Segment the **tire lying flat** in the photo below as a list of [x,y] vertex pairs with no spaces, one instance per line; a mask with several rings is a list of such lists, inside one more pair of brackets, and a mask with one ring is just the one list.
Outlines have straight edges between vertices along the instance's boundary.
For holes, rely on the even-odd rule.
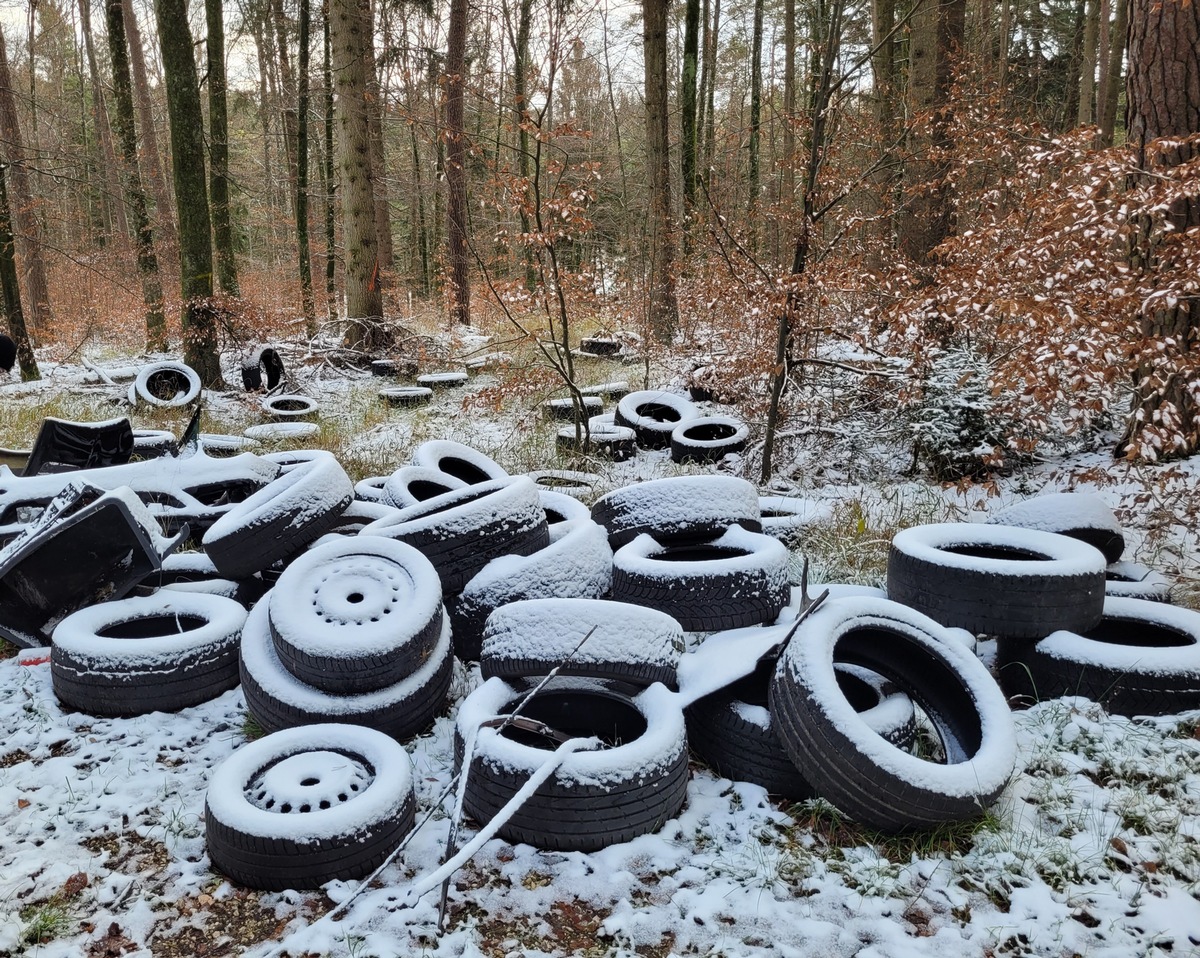
[[1099,495],[1081,492],[1055,492],[1032,497],[999,510],[988,517],[987,522],[1060,534],[1088,543],[1101,551],[1109,564],[1119,561],[1125,549],[1124,534],[1112,510]]
[[666,478],[637,483],[614,490],[597,500],[592,507],[592,517],[607,529],[612,547],[616,549],[632,541],[641,533],[649,533],[663,543],[684,543],[704,541],[720,535],[735,524],[756,532],[761,530],[759,500],[756,488],[745,480],[733,476],[698,475]]
[[221,595],[160,590],[152,595],[101,603],[80,610],[64,618],[54,630],[51,652],[51,675],[55,696],[66,705],[98,716],[132,716],[157,711],[172,712],[205,702],[238,685],[238,645],[247,610],[236,601]]
[[[778,663],[769,694],[770,710],[788,754],[820,794],[858,822],[892,833],[978,818],[1006,786],[1015,766],[1016,744],[1012,717],[1003,694],[983,664],[932,619],[883,598],[827,599],[800,626]],[[947,761],[939,764],[902,751],[864,723],[835,682],[835,660],[871,670],[889,679],[921,708],[941,739]]]
[[241,747],[213,771],[205,801],[206,846],[214,867],[239,885],[266,890],[313,889],[333,880],[351,880],[366,877],[378,867],[414,827],[415,799],[409,756],[397,742],[372,729],[345,725],[314,725],[275,733]]
[[1104,603],[1105,563],[1103,555],[1091,545],[1058,534],[998,525],[974,523],[944,523],[910,527],[894,535],[888,560],[887,591],[889,598],[918,610],[943,625],[964,628],[968,631],[1017,638],[1041,638],[1058,629],[1086,630],[1099,623]]

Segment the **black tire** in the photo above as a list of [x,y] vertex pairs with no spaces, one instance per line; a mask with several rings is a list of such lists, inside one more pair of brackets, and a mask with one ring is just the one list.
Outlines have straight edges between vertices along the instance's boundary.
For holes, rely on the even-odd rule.
[[1103,610],[1105,561],[1097,549],[1074,539],[1046,532],[982,523],[946,523],[911,527],[895,534],[888,559],[887,592],[890,598],[922,612],[943,625],[964,628],[971,632],[1018,638],[1041,638],[1059,629],[1086,631],[1098,623]]
[[999,510],[989,516],[986,522],[1061,534],[1087,543],[1102,551],[1108,564],[1119,561],[1125,549],[1124,536],[1116,517],[1102,497],[1091,493],[1071,492],[1058,492],[1033,497]]
[[[779,661],[769,692],[769,707],[778,734],[794,764],[801,769],[818,794],[864,825],[890,832],[933,827],[943,823],[978,819],[1005,787],[1015,766],[1016,744],[1013,720],[1002,692],[983,664],[928,617],[885,599],[829,599],[803,621]],[[861,721],[838,686],[834,674],[835,661],[856,665],[884,676],[919,706],[941,739],[947,761],[940,764],[900,750]]]
[[785,541],[789,541],[798,535],[806,525],[828,519],[832,517],[832,510],[828,505],[804,498],[783,496],[760,496],[759,501],[762,532]]
[[416,378],[417,384],[434,390],[449,389],[465,386],[468,381],[468,374],[464,371],[451,371],[421,375]]
[[243,746],[213,770],[205,801],[206,846],[214,868],[241,886],[267,890],[314,889],[330,881],[362,879],[372,873],[414,828],[416,807],[410,759],[401,745],[374,730],[343,725],[320,725],[278,732]]
[[266,586],[258,576],[235,580],[223,578],[204,552],[176,552],[164,557],[161,569],[143,579],[139,586],[138,594],[150,596],[157,588],[189,592],[204,592],[232,598],[248,609],[265,593]]
[[538,495],[549,526],[552,527],[559,523],[579,519],[585,519],[591,522],[591,514],[587,506],[578,499],[570,495],[539,489]]
[[603,405],[601,398],[597,396],[582,396],[582,409],[575,405],[574,400],[569,398],[549,400],[542,404],[543,415],[546,420],[574,422],[577,418],[582,421],[602,413]]
[[173,712],[205,702],[238,685],[238,642],[247,610],[232,599],[216,595],[161,591],[152,595],[96,604],[67,616],[55,627],[51,650],[51,674],[55,696],[65,705],[97,716],[134,716],[156,711]]
[[[695,701],[685,711],[690,749],[717,773],[730,779],[758,784],[771,793],[796,801],[813,798],[817,793],[790,758],[776,732],[769,707],[769,688],[778,657],[769,656],[760,661],[754,672],[718,692]],[[916,734],[913,702],[874,672],[835,662],[835,675],[840,689],[865,723],[902,751],[910,751]]]
[[443,494],[465,488],[469,485],[463,480],[437,469],[424,466],[406,466],[399,469],[386,479],[383,488],[383,500],[396,508],[403,509],[431,499]]
[[257,391],[263,388],[263,373],[266,372],[266,388],[273,391],[285,377],[284,364],[277,350],[271,347],[265,347],[242,364],[241,372],[244,388],[248,391]]
[[166,361],[150,364],[141,368],[130,388],[130,393],[135,402],[163,408],[176,408],[186,406],[199,399],[202,389],[200,377],[191,367],[183,363]]
[[549,469],[533,471],[527,474],[541,490],[580,498],[592,496],[606,484],[604,478],[598,474],[582,471]]
[[492,459],[473,447],[451,440],[432,440],[421,444],[414,453],[412,464],[437,470],[455,477],[470,485],[507,478],[509,473]]
[[1141,563],[1123,560],[1109,565],[1105,572],[1105,597],[1135,598],[1170,604],[1173,600],[1171,582],[1162,574],[1153,570]]
[[597,500],[592,507],[592,518],[605,527],[614,550],[628,543],[643,533],[649,533],[664,543],[675,544],[703,541],[719,536],[735,524],[756,532],[761,530],[758,494],[754,486],[745,480],[733,476],[699,475],[666,478],[637,483],[614,490]]
[[495,609],[488,618],[482,639],[481,672],[484,678],[499,677],[507,680],[545,675],[558,666],[560,675],[617,680],[632,686],[647,686],[657,681],[674,689],[685,639],[680,624],[670,616],[657,610],[595,598],[536,598],[508,603]]
[[246,428],[243,433],[246,437],[262,443],[277,443],[287,441],[299,441],[312,438],[318,435],[321,427],[315,422],[299,421],[279,421],[255,425]]
[[133,448],[131,456],[131,460],[145,460],[169,456],[177,456],[179,452],[178,443],[173,433],[166,430],[144,429],[133,429]]
[[441,581],[432,565],[417,550],[401,542],[374,536],[342,537],[310,549],[287,566],[271,594],[268,617],[276,652],[285,668],[303,682],[329,693],[352,694],[374,691],[400,682],[417,670],[435,649],[442,627]]
[[339,695],[325,692],[299,680],[284,668],[276,652],[270,630],[269,594],[250,611],[243,631],[239,662],[239,674],[248,711],[266,731],[333,722],[364,725],[378,730],[398,740],[404,740],[426,731],[444,708],[453,673],[449,618],[443,616],[441,632],[434,650],[415,672],[396,684],[373,692]]
[[706,416],[682,422],[670,433],[671,460],[677,463],[713,463],[730,454],[743,452],[749,435],[749,430],[745,423],[728,416]]
[[380,503],[386,502],[384,491],[389,476],[373,476],[364,478],[354,485],[354,495],[356,500],[367,502]]
[[612,599],[658,609],[676,618],[686,632],[711,632],[773,622],[790,599],[786,549],[778,540],[734,526],[721,536],[706,542],[681,545],[666,545],[646,534],[614,552]]
[[1110,597],[1105,602],[1104,615],[1098,626],[1079,635],[1061,630],[1035,643],[1000,639],[997,650],[1000,681],[1006,693],[1024,703],[1076,695],[1101,703],[1110,713],[1124,715],[1167,715],[1200,708],[1200,612],[1139,599]]
[[597,396],[602,399],[619,400],[630,393],[629,384],[625,381],[616,381],[584,387],[579,390],[583,396]]
[[328,531],[326,535],[334,534],[350,536],[355,535],[372,522],[393,518],[399,510],[385,503],[364,501],[356,498],[350,504],[340,515],[337,522]]
[[309,397],[296,394],[281,394],[276,396],[270,396],[262,400],[261,407],[267,415],[277,420],[286,421],[301,419],[313,419],[319,417],[320,407],[317,401]]
[[379,397],[385,402],[392,406],[402,408],[410,408],[425,405],[431,402],[433,393],[430,387],[415,386],[413,387],[397,387],[380,390]]
[[672,432],[678,424],[699,417],[699,410],[688,400],[673,393],[662,391],[647,390],[629,393],[618,402],[615,415],[616,424],[634,429],[638,446],[645,449],[664,449],[670,446]]
[[[658,830],[684,806],[688,775],[685,728],[682,714],[666,688],[655,684],[633,699],[609,684],[578,679],[570,686],[544,690],[523,706],[522,715],[541,721],[570,736],[597,736],[614,747],[570,755],[498,831],[500,838],[550,850],[590,852]],[[512,727],[502,733],[490,728],[479,728],[465,786],[464,811],[477,822],[488,823],[547,758],[553,745]],[[464,700],[456,721],[456,756],[461,767],[464,743],[479,724],[514,707],[522,693],[498,679],[484,684]]]
[[296,554],[335,525],[353,498],[353,484],[333,455],[326,455],[301,463],[233,507],[211,525],[202,540],[204,549],[222,575],[235,579],[249,576]]
[[527,477],[519,476],[489,481],[451,492],[398,511],[395,517],[368,525],[361,531],[361,535],[380,535],[398,539],[415,547],[431,561],[441,577],[444,597],[456,594],[491,560],[505,554],[528,555],[545,547],[549,542],[549,531],[535,486]]
[[545,548],[525,556],[503,556],[490,563],[467,583],[451,611],[455,655],[462,661],[479,660],[485,622],[493,611],[517,600],[561,598],[596,599],[608,592],[612,582],[612,553],[603,530],[588,517],[555,525],[549,532],[549,543]]
[[582,353],[593,356],[615,356],[621,353],[622,345],[619,340],[601,337],[585,337],[581,339],[579,349]]
[[632,429],[605,423],[599,424],[590,419],[587,429],[579,428],[578,433],[575,426],[560,427],[556,434],[556,449],[567,456],[578,455],[590,455],[616,462],[626,461],[634,456],[637,451],[636,437]]

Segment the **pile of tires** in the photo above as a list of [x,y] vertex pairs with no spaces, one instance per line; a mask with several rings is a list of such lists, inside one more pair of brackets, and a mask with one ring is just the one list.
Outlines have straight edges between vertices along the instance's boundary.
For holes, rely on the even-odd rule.
[[443,708],[451,680],[452,662],[449,620],[442,603],[441,584],[431,563],[413,547],[384,537],[357,535],[333,537],[311,548],[284,569],[273,588],[251,609],[242,632],[239,666],[243,695],[249,712],[266,731],[333,722],[367,725],[400,740],[424,731]]

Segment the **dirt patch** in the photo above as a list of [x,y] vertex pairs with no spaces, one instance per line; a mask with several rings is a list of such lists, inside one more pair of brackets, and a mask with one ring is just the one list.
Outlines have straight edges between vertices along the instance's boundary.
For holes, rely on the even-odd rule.
[[[294,916],[277,917],[274,906],[266,907],[261,902],[262,893],[246,889],[238,889],[220,898],[208,893],[185,897],[174,903],[179,913],[163,919],[150,933],[148,944],[154,958],[216,958],[242,954],[249,948],[265,941],[279,939]],[[324,895],[314,894],[306,898],[300,910],[307,922],[312,923],[333,906]]]

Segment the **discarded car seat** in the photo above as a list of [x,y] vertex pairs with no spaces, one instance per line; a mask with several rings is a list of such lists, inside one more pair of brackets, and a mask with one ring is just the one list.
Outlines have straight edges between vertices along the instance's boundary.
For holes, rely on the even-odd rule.
[[96,422],[75,422],[48,417],[43,422],[21,475],[33,476],[41,472],[55,472],[123,464],[129,461],[134,448],[134,435],[129,420],[125,418]]

